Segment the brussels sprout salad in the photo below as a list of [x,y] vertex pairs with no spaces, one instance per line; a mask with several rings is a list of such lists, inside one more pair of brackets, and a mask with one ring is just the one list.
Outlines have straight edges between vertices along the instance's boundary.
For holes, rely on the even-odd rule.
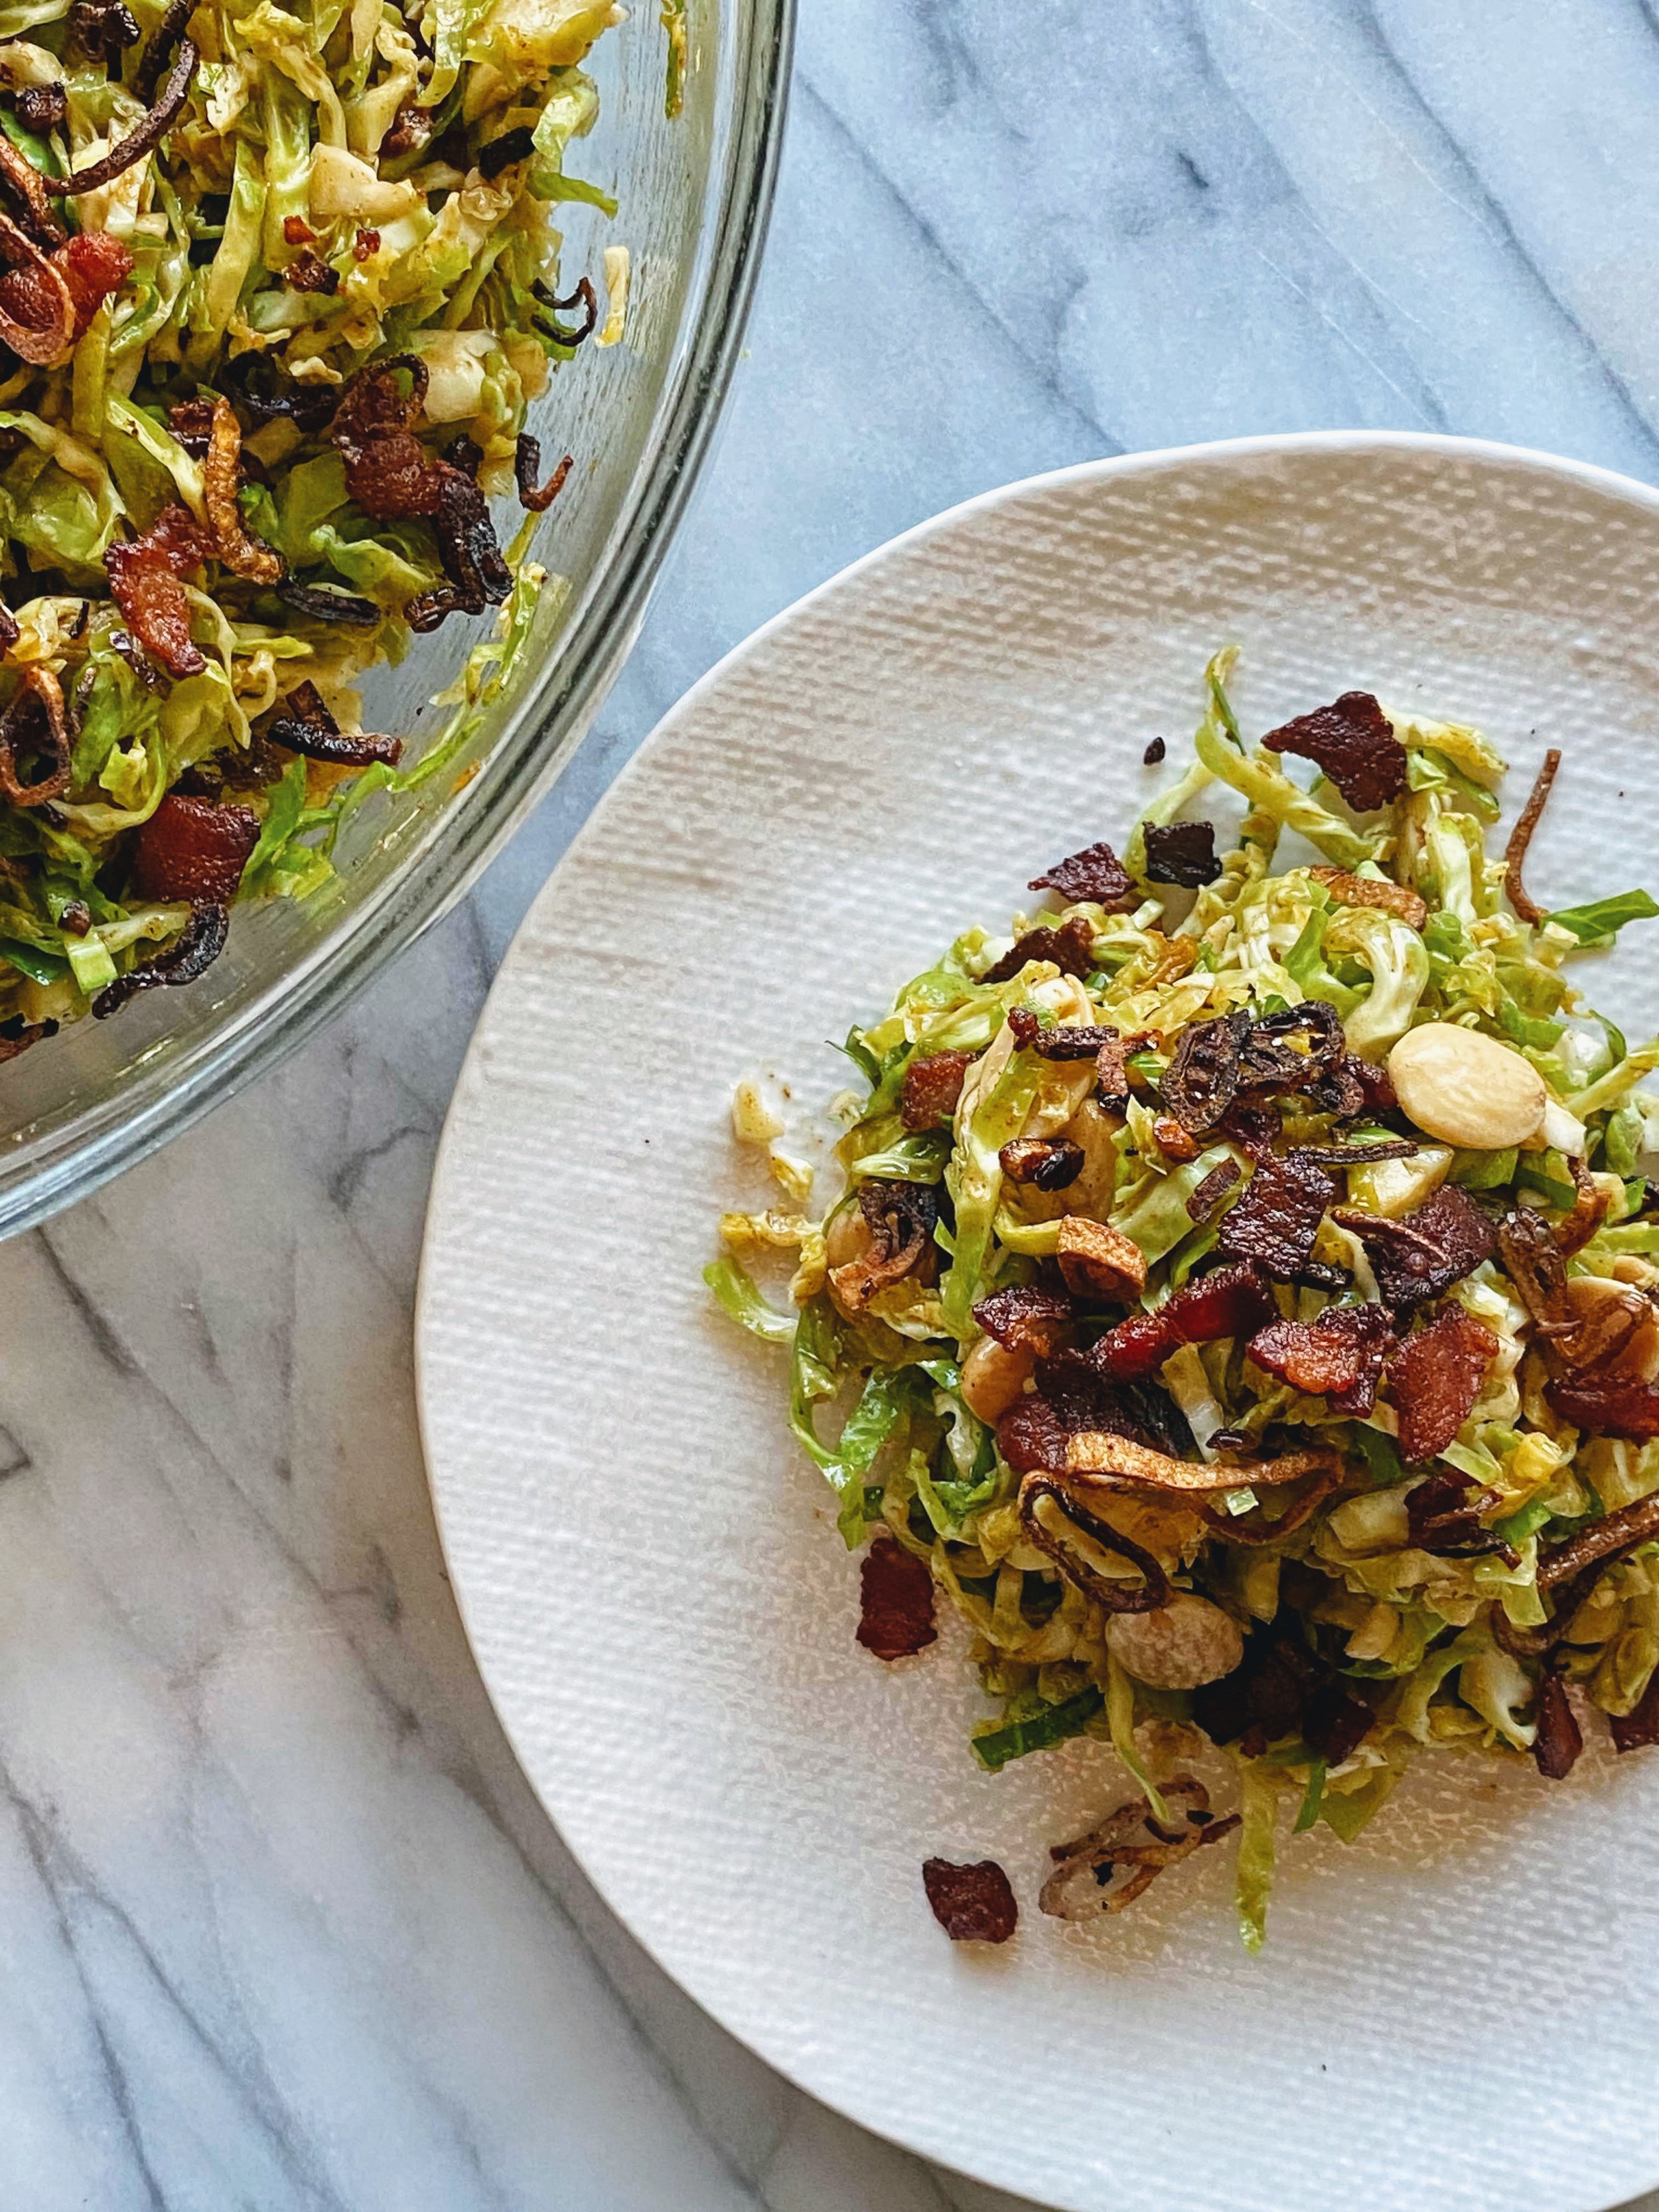
[[[1659,1741],[1659,1196],[1646,1170],[1659,1154],[1658,1042],[1632,1045],[1572,988],[1571,963],[1659,907],[1639,889],[1547,912],[1527,891],[1522,863],[1560,760],[1551,752],[1504,850],[1488,852],[1505,763],[1476,728],[1389,711],[1358,690],[1247,741],[1229,696],[1232,648],[1210,664],[1194,758],[1113,847],[1095,842],[1034,879],[1048,902],[1000,936],[973,927],[844,1047],[860,1083],[837,1102],[844,1188],[824,1211],[763,1088],[739,1086],[735,1133],[768,1152],[781,1202],[720,1220],[725,1252],[705,1277],[724,1309],[787,1357],[789,1427],[833,1487],[845,1544],[862,1550],[860,1644],[889,1663],[933,1643],[938,1592],[964,1618],[991,1713],[973,1734],[972,1753],[990,1771],[1081,1736],[1109,1741],[1139,1791],[1082,1836],[1054,1842],[1040,1909],[1067,1921],[1118,1912],[1188,1855],[1231,1838],[1243,1941],[1260,1945],[1279,1832],[1322,1827],[1352,1843],[1420,1754],[1482,1753],[1563,1781],[1593,1735],[1623,1753]],[[1001,1867],[927,1862],[927,1894],[953,1937],[1005,1941],[1018,1905]],[[1236,1771],[1237,1810],[1218,1813],[1189,1765],[1220,1752]],[[1222,850],[1201,806],[1213,789],[1243,818]],[[792,1269],[786,1310],[756,1278],[769,1261]]]
[[[544,470],[526,409],[579,347],[621,336],[629,278],[626,248],[607,248],[603,274],[559,276],[561,206],[615,203],[565,165],[599,108],[583,59],[623,11],[608,0],[325,0],[296,12],[276,0],[27,0],[5,10],[0,84],[0,1058],[11,1058],[85,1012],[107,1018],[143,988],[191,981],[224,946],[234,899],[320,888],[347,814],[376,789],[407,790],[444,772],[512,670],[547,572],[529,556],[531,536],[572,465]],[[405,653],[410,635],[483,614],[493,622],[442,702],[454,710],[443,732],[409,763],[399,735],[364,731],[358,679]],[[665,6],[669,109],[678,107],[685,38],[678,8]],[[488,501],[514,492],[526,518],[503,549]]]

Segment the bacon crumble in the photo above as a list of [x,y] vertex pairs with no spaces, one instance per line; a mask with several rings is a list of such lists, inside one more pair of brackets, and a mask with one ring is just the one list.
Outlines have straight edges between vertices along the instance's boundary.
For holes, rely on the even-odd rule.
[[1217,1249],[1226,1259],[1255,1262],[1266,1274],[1287,1282],[1308,1273],[1320,1226],[1339,1192],[1332,1172],[1297,1152],[1282,1156],[1269,1156],[1258,1162],[1245,1191],[1224,1217],[1218,1236]]
[[1215,825],[1206,821],[1147,825],[1143,833],[1147,879],[1194,890],[1214,881],[1221,873],[1221,863],[1215,854]]
[[967,1073],[976,1055],[969,1052],[951,1050],[911,1059],[905,1066],[901,1089],[900,1112],[905,1128],[918,1131],[947,1122],[955,1114]]
[[1367,812],[1393,802],[1406,788],[1407,750],[1373,695],[1354,690],[1266,734],[1260,742],[1268,751],[1291,753],[1312,760],[1355,811]]
[[938,1639],[934,1620],[934,1585],[927,1564],[902,1548],[890,1534],[877,1535],[860,1562],[860,1620],[854,1636],[859,1644],[886,1663],[918,1653]]
[[993,1859],[963,1864],[933,1856],[923,1863],[924,1888],[933,1916],[952,1942],[1006,1942],[1014,1935],[1018,1920],[1018,1905],[1005,1870]]
[[1278,1315],[1268,1279],[1252,1262],[1218,1267],[1179,1289],[1152,1312],[1133,1314],[1103,1334],[1087,1356],[1103,1375],[1118,1381],[1135,1381],[1152,1375],[1178,1346],[1255,1334]]
[[1421,1463],[1434,1459],[1452,1443],[1477,1401],[1487,1369],[1500,1347],[1494,1334],[1465,1309],[1455,1304],[1410,1335],[1389,1363],[1388,1379],[1398,1416],[1400,1450],[1407,1463]]
[[1085,920],[1075,915],[1055,928],[1042,925],[1026,933],[980,980],[987,985],[1010,981],[1030,962],[1051,962],[1062,971],[1080,978],[1087,975],[1093,968],[1094,931]]
[[103,562],[113,596],[135,637],[170,676],[180,678],[201,673],[207,664],[190,632],[190,605],[179,579],[212,557],[215,548],[204,530],[185,507],[174,502],[163,508],[150,528],[135,539],[116,541],[104,552]]
[[1385,1218],[1352,1208],[1338,1209],[1332,1218],[1358,1237],[1374,1270],[1383,1302],[1396,1307],[1411,1307],[1446,1292],[1498,1249],[1498,1237],[1492,1221],[1460,1187],[1446,1183],[1420,1206],[1399,1218]]
[[1394,1316],[1378,1303],[1352,1306],[1331,1306],[1308,1322],[1279,1319],[1257,1334],[1247,1347],[1255,1364],[1307,1395],[1327,1397],[1334,1412],[1362,1419],[1372,1411],[1385,1359],[1396,1341]]
[[234,896],[259,834],[259,818],[252,808],[238,805],[222,805],[175,791],[169,793],[137,834],[134,848],[132,886],[138,899],[161,903],[185,900],[196,904],[228,905]]
[[1033,890],[1053,889],[1065,903],[1093,902],[1109,911],[1128,912],[1139,903],[1139,893],[1113,848],[1104,842],[1095,844],[1056,863],[1027,886]]
[[1033,1349],[1046,1358],[1058,1349],[1077,1312],[1073,1299],[1033,1285],[1007,1285],[979,1301],[972,1309],[975,1322],[981,1330],[1008,1350]]

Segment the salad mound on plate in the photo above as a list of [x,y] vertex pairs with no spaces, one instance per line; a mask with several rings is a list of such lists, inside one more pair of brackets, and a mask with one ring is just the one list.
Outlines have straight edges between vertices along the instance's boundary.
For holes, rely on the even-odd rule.
[[[521,650],[544,571],[528,559],[530,532],[565,480],[568,458],[546,475],[525,415],[558,363],[621,332],[626,250],[606,252],[609,318],[588,276],[561,284],[556,211],[568,201],[615,206],[564,163],[597,116],[597,89],[579,64],[623,10],[600,0],[325,0],[297,11],[271,0],[28,0],[0,43],[0,1059],[9,1059],[83,1012],[110,1016],[145,988],[190,981],[221,951],[236,896],[309,893],[326,881],[343,819],[372,790],[417,785],[451,763]],[[402,763],[399,738],[362,732],[357,678],[453,615],[498,617],[446,700],[456,714],[418,762]],[[528,518],[503,551],[488,501],[514,493]],[[684,38],[668,7],[673,107]]]
[[[1083,1735],[1109,1739],[1142,1794],[1056,1851],[1041,1908],[1069,1920],[1119,1910],[1200,1844],[1235,1832],[1244,1940],[1261,1942],[1279,1814],[1352,1841],[1421,1753],[1477,1752],[1565,1778],[1594,1727],[1622,1752],[1659,1741],[1659,1196],[1644,1170],[1659,1146],[1658,1042],[1633,1047],[1571,988],[1567,963],[1659,907],[1641,890],[1545,914],[1526,892],[1522,863],[1558,760],[1553,754],[1502,857],[1486,852],[1504,763],[1474,728],[1389,712],[1356,691],[1247,744],[1228,697],[1231,650],[1212,661],[1194,763],[1135,822],[1121,853],[1096,842],[1035,879],[1053,903],[1000,938],[972,927],[845,1047],[866,1089],[842,1100],[844,1192],[822,1217],[757,1086],[739,1088],[737,1133],[769,1146],[787,1203],[721,1220],[726,1252],[706,1278],[732,1317],[788,1351],[790,1426],[836,1492],[842,1536],[865,1553],[862,1642],[889,1662],[931,1644],[936,1589],[968,1620],[982,1685],[1000,1708],[972,1738],[987,1770]],[[1239,1812],[1220,1819],[1182,1762],[1209,1746],[1231,1753],[1242,1781]],[[1191,811],[1213,784],[1232,787],[1247,809],[1230,850]],[[768,1251],[793,1259],[790,1312],[767,1300],[750,1269]]]

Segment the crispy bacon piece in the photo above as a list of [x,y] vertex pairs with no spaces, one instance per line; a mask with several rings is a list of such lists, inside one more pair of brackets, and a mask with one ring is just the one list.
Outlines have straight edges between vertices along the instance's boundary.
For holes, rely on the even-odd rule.
[[1291,753],[1314,761],[1352,808],[1363,812],[1385,805],[1399,797],[1406,787],[1407,751],[1373,695],[1358,691],[1343,694],[1332,704],[1297,718],[1264,735],[1261,744],[1270,751]]
[[1389,1364],[1389,1382],[1397,1411],[1401,1455],[1410,1464],[1435,1459],[1454,1439],[1477,1401],[1487,1368],[1500,1347],[1492,1332],[1460,1305],[1454,1305],[1407,1338]]
[[1003,1172],[1015,1184],[1031,1186],[1042,1191],[1051,1193],[1066,1188],[1077,1179],[1085,1162],[1082,1147],[1065,1138],[1014,1139],[1001,1148],[999,1158]]
[[1376,1714],[1361,1686],[1341,1676],[1297,1638],[1259,1629],[1247,1643],[1243,1662],[1232,1674],[1193,1692],[1192,1710],[1195,1723],[1218,1744],[1238,1743],[1247,1756],[1259,1756],[1271,1744],[1297,1735],[1330,1765],[1351,1756],[1372,1725]]
[[1659,1743],[1659,1674],[1655,1674],[1642,1698],[1628,1715],[1610,1717],[1610,1731],[1616,1753],[1623,1753]]
[[203,564],[215,551],[210,540],[185,508],[175,502],[164,508],[149,530],[135,539],[116,541],[102,557],[115,601],[137,639],[171,676],[180,678],[200,673],[207,664],[190,635],[190,607],[179,579]]
[[392,160],[417,150],[427,143],[431,135],[432,119],[430,112],[412,100],[406,100],[398,109],[379,149],[380,160]]
[[1339,1192],[1334,1176],[1304,1154],[1293,1152],[1283,1157],[1271,1156],[1258,1161],[1244,1194],[1225,1215],[1218,1235],[1217,1249],[1230,1260],[1255,1262],[1267,1275],[1286,1281],[1308,1273],[1320,1225]]
[[1002,983],[1018,975],[1028,963],[1036,961],[1052,962],[1064,972],[1080,977],[1088,975],[1093,966],[1093,930],[1085,920],[1074,916],[1056,928],[1041,926],[1025,933],[981,979],[989,984]]
[[1109,911],[1130,912],[1139,902],[1139,893],[1110,845],[1102,842],[1060,860],[1028,884],[1031,890],[1053,889],[1065,903],[1094,902]]
[[[1142,1613],[1158,1610],[1169,1602],[1171,1588],[1161,1564],[1153,1554],[1082,1505],[1068,1488],[1045,1469],[1026,1474],[1021,1483],[1018,1510],[1021,1525],[1029,1540],[1050,1558],[1065,1578],[1109,1613]],[[1062,1525],[1082,1532],[1098,1548],[1128,1563],[1142,1577],[1139,1583],[1102,1574],[1038,1509],[1046,1500],[1054,1507]]]
[[1247,1016],[1234,1014],[1193,1023],[1182,1031],[1174,1057],[1159,1085],[1167,1110],[1190,1133],[1201,1136],[1217,1126],[1232,1106],[1238,1090],[1241,1050],[1250,1024]]
[[1206,821],[1174,823],[1167,825],[1148,824],[1144,832],[1147,877],[1150,881],[1195,889],[1214,881],[1222,869],[1214,850],[1215,825]]
[[1470,1556],[1498,1553],[1516,1558],[1510,1548],[1482,1523],[1480,1515],[1494,1510],[1501,1503],[1500,1492],[1471,1485],[1468,1477],[1449,1468],[1433,1472],[1412,1489],[1406,1503],[1411,1543],[1437,1556]]
[[245,526],[237,499],[240,479],[241,434],[239,422],[228,401],[221,397],[213,400],[207,450],[203,468],[204,501],[219,560],[233,573],[258,585],[270,586],[281,581],[285,573],[285,563],[272,548],[249,534]]
[[1644,1443],[1659,1435],[1659,1387],[1636,1380],[1583,1375],[1553,1382],[1546,1386],[1546,1399],[1559,1416],[1589,1433],[1620,1437]]
[[264,733],[268,739],[301,755],[339,767],[362,768],[379,762],[394,765],[401,757],[403,741],[396,737],[365,732],[343,733],[312,682],[305,680],[284,701],[289,713],[270,722]]
[[[45,664],[32,664],[23,670],[18,689],[0,715],[0,793],[14,806],[27,808],[45,805],[68,789],[71,775],[71,750],[61,687],[56,675]],[[25,784],[19,776],[20,758],[32,757],[41,771]]]
[[1109,1382],[1085,1355],[1063,1348],[1040,1358],[1036,1371],[1037,1393],[1023,1397],[998,1424],[998,1448],[1008,1466],[1022,1474],[1036,1469],[1063,1475],[1069,1437],[1085,1432],[1116,1432],[1173,1457],[1193,1449],[1192,1434],[1166,1393],[1153,1384]]
[[1031,1285],[1016,1285],[1000,1289],[975,1304],[972,1315],[978,1327],[1006,1348],[1014,1350],[1033,1349],[1046,1358],[1058,1349],[1076,1312],[1072,1298]]
[[1532,1752],[1538,1771],[1545,1778],[1565,1779],[1570,1773],[1583,1749],[1583,1736],[1569,1698],[1566,1686],[1560,1674],[1552,1669],[1545,1673],[1539,1682],[1534,1708],[1535,1737]]
[[949,1121],[955,1113],[967,1072],[976,1055],[966,1051],[952,1050],[912,1059],[906,1065],[902,1085],[900,1106],[901,1118],[906,1129],[919,1130],[932,1127]]
[[1221,1162],[1204,1177],[1187,1200],[1187,1212],[1194,1223],[1201,1223],[1210,1216],[1241,1180],[1243,1171],[1236,1161],[1230,1158]]
[[[1139,1797],[1119,1807],[1092,1831],[1050,1850],[1055,1865],[1039,1893],[1039,1907],[1046,1914],[1073,1923],[1124,1910],[1141,1895],[1162,1871],[1182,1862],[1197,1850],[1236,1831],[1242,1823],[1238,1814],[1218,1820],[1210,1814],[1208,1792],[1196,1778],[1183,1774],[1162,1786],[1164,1806],[1176,1823],[1173,1832],[1156,1824],[1148,1798]],[[1126,1878],[1119,1883],[1113,1879],[1121,1871]]]
[[1544,910],[1539,908],[1525,890],[1522,876],[1523,861],[1560,765],[1562,755],[1557,748],[1548,749],[1526,803],[1512,830],[1505,849],[1504,889],[1514,913],[1525,923],[1534,925],[1544,920]]
[[855,1637],[858,1643],[885,1662],[915,1654],[936,1641],[933,1580],[927,1563],[901,1547],[890,1535],[878,1534],[860,1564],[861,1616]]
[[1102,1374],[1117,1381],[1135,1381],[1152,1375],[1180,1345],[1253,1334],[1278,1315],[1270,1285],[1259,1269],[1248,1263],[1218,1267],[1182,1287],[1152,1312],[1133,1314],[1100,1338],[1088,1356]]
[[1006,1942],[1015,1933],[1018,1908],[1009,1880],[1000,1865],[994,1860],[963,1864],[935,1857],[923,1863],[923,1881],[928,1902],[937,1921],[953,1942]]
[[143,901],[159,902],[186,900],[194,904],[228,905],[234,896],[259,834],[259,819],[252,809],[170,792],[138,832],[135,844],[132,882],[136,896]]
[[1497,1236],[1491,1220],[1461,1188],[1450,1184],[1442,1186],[1424,1205],[1397,1218],[1386,1218],[1350,1207],[1337,1210],[1332,1218],[1358,1236],[1373,1267],[1382,1298],[1389,1304],[1406,1309],[1444,1293],[1498,1249]]
[[106,1018],[121,1010],[135,994],[151,988],[183,986],[196,981],[223,951],[228,931],[228,910],[222,904],[206,904],[197,907],[189,923],[170,946],[111,983],[94,999],[91,1010],[94,1018]]
[[1310,1322],[1275,1321],[1252,1338],[1248,1351],[1256,1364],[1305,1395],[1328,1397],[1333,1410],[1357,1419],[1369,1414],[1374,1404],[1384,1361],[1395,1341],[1395,1317],[1382,1304],[1373,1303],[1356,1306],[1330,1307]]
[[381,233],[375,228],[360,227],[356,232],[352,247],[353,258],[359,263],[363,263],[373,258],[380,250],[381,243]]
[[1426,903],[1418,893],[1403,885],[1385,880],[1363,878],[1328,865],[1314,865],[1306,871],[1310,877],[1322,883],[1336,902],[1352,907],[1370,908],[1392,914],[1414,930],[1422,931],[1427,918]]
[[515,441],[514,476],[520,507],[530,512],[544,513],[561,491],[574,465],[574,457],[567,452],[545,483],[538,483],[540,467],[540,447],[538,441],[528,433],[520,433]]
[[1039,1393],[1023,1396],[997,1423],[997,1448],[1002,1458],[1014,1472],[1023,1474],[1038,1470],[1063,1473],[1068,1426],[1053,1403]]
[[864,1255],[830,1271],[829,1282],[839,1304],[848,1312],[860,1312],[873,1295],[911,1273],[933,1248],[933,1232],[938,1218],[938,1198],[933,1187],[899,1179],[870,1177],[859,1187],[859,1208],[872,1234]]
[[283,218],[283,229],[284,242],[294,246],[307,246],[316,242],[319,234],[300,216],[294,214]]
[[441,489],[436,470],[410,427],[423,409],[428,382],[427,368],[416,357],[404,354],[360,370],[346,385],[333,411],[328,435],[343,459],[348,494],[375,520],[389,520],[429,516],[436,512]]

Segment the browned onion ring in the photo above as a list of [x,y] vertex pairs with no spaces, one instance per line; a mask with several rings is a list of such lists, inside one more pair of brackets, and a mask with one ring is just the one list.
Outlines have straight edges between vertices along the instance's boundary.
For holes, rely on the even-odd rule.
[[[1171,1588],[1158,1559],[1078,1504],[1054,1479],[1039,1472],[1027,1475],[1021,1486],[1018,1508],[1021,1524],[1032,1542],[1049,1557],[1066,1580],[1111,1613],[1140,1613],[1156,1611],[1169,1602]],[[1144,1575],[1142,1588],[1128,1589],[1099,1575],[1089,1564],[1073,1553],[1043,1525],[1035,1508],[1044,1497],[1054,1499],[1064,1517],[1105,1550],[1126,1559]]]
[[44,278],[55,296],[57,322],[40,329],[24,324],[0,309],[0,337],[21,359],[37,366],[49,366],[63,359],[73,345],[76,317],[74,303],[64,276],[36,241],[10,217],[0,212],[0,253],[13,260],[27,262]]
[[286,572],[285,562],[273,549],[250,535],[244,526],[238,501],[240,476],[240,428],[230,403],[221,396],[213,401],[211,425],[203,470],[204,502],[219,559],[234,574],[258,584],[270,586],[281,581]]
[[[67,790],[71,776],[71,750],[61,687],[55,674],[42,665],[34,664],[23,670],[20,688],[0,715],[0,794],[15,807],[28,808],[42,805]],[[38,706],[46,725],[47,744],[40,749],[50,752],[53,764],[47,775],[27,786],[19,784],[16,773],[16,745],[24,721]]]
[[95,997],[91,1008],[94,1018],[104,1019],[121,1010],[135,994],[154,987],[179,987],[196,981],[223,950],[228,934],[228,910],[224,905],[203,903],[196,908],[187,926],[174,942],[151,959],[118,977]]

